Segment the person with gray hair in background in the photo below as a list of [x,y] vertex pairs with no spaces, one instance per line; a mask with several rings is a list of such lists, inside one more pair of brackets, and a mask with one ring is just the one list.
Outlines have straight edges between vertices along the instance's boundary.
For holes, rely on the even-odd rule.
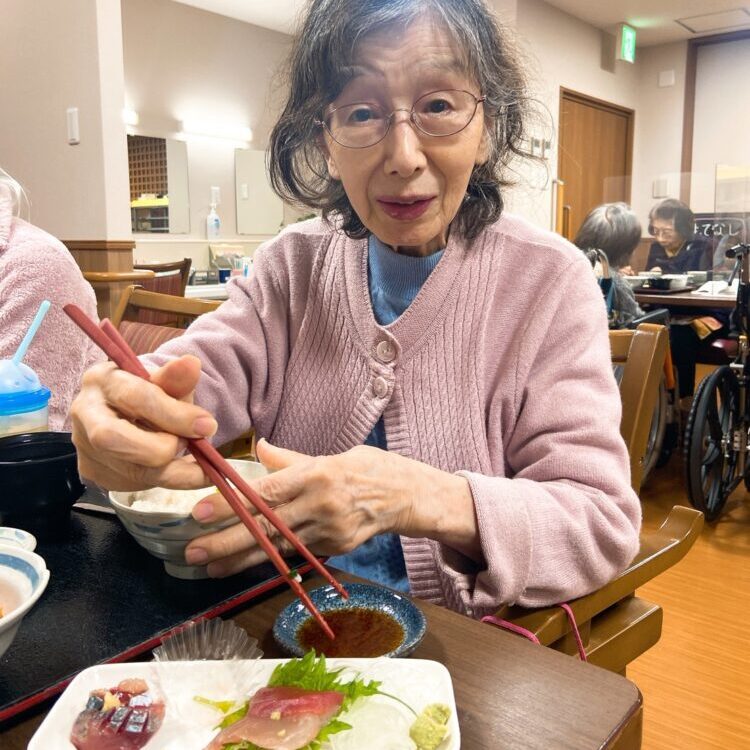
[[[601,205],[591,210],[584,220],[574,240],[574,244],[586,253],[602,253],[609,265],[613,287],[613,295],[610,313],[614,313],[618,322],[625,325],[635,318],[643,316],[644,312],[637,303],[632,288],[624,279],[620,269],[629,265],[631,257],[640,240],[641,234],[641,224],[632,209],[625,202],[615,202]],[[589,255],[590,260],[595,264],[596,258]]]
[[97,320],[96,299],[92,288],[86,281],[71,254],[60,241],[20,217],[22,205],[28,202],[19,183],[0,167],[0,359],[11,358],[25,335],[42,301],[49,300],[52,305],[24,359],[25,363],[35,371],[41,383],[51,391],[49,410],[49,428],[56,432],[70,429],[69,411],[85,370],[106,358],[100,351],[63,312],[62,305],[75,301],[90,317]]

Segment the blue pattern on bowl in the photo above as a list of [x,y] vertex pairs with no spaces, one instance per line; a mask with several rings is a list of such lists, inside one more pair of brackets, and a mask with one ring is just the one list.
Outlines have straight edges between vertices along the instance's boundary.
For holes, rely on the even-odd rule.
[[25,576],[31,583],[32,589],[36,589],[39,584],[40,580],[38,572],[29,562],[14,555],[0,553],[0,566],[8,568],[19,572]]
[[[309,592],[310,599],[322,614],[335,610],[357,608],[370,609],[385,613],[394,618],[404,629],[404,638],[396,649],[383,656],[400,657],[409,655],[421,641],[426,631],[426,620],[421,611],[406,597],[396,592],[377,585],[354,583],[342,584],[349,594],[349,599],[345,600],[329,585],[315,589]],[[305,651],[298,639],[299,628],[312,616],[299,599],[295,599],[280,612],[274,624],[273,635],[278,644],[287,651],[296,656],[303,656]]]

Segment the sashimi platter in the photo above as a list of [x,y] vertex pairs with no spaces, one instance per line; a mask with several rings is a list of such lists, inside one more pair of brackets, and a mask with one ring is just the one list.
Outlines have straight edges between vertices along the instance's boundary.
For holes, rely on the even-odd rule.
[[112,664],[92,667],[78,674],[58,700],[30,742],[29,750],[250,750],[453,750],[461,746],[451,679],[445,667],[434,661],[389,658],[359,659],[327,659],[310,651],[299,659],[210,660]]

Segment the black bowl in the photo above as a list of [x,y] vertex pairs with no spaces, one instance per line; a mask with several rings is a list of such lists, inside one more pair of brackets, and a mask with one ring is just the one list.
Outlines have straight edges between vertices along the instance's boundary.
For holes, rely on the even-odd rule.
[[0,438],[0,525],[21,528],[35,534],[40,540],[62,536],[68,530],[71,507],[84,491],[78,474],[76,450],[69,433],[57,432],[34,432]]

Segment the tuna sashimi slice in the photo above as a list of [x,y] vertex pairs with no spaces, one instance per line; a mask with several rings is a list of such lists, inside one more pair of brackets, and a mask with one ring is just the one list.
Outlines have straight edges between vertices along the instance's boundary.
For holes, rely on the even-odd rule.
[[280,712],[283,717],[301,714],[332,715],[340,708],[343,702],[343,694],[336,691],[330,691],[316,692],[293,687],[266,687],[258,690],[251,699],[248,715],[263,717],[269,717],[275,712]]
[[252,697],[247,716],[223,730],[209,745],[206,750],[219,750],[225,745],[246,740],[266,750],[298,750],[313,741],[320,731],[340,709],[343,701],[343,694],[334,691],[318,692],[304,690],[297,688],[281,687],[277,688],[262,688]]

